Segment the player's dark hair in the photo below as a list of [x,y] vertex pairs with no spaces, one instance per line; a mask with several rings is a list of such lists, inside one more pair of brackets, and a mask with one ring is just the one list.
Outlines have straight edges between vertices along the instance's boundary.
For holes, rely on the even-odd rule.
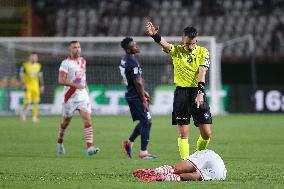
[[79,41],[70,41],[69,43],[69,47],[71,44],[78,43],[79,43]]
[[187,27],[183,29],[184,36],[190,37],[188,38],[192,39],[194,38],[197,37],[198,33],[196,29],[197,28],[191,27]]
[[128,48],[129,47],[129,43],[133,41],[133,38],[129,37],[125,37],[121,42],[121,46],[126,52]]

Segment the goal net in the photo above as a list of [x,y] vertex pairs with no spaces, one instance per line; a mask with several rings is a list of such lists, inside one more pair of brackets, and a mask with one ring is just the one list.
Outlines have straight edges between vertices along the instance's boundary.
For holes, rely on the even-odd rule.
[[[121,114],[130,112],[124,98],[125,88],[122,81],[119,70],[120,59],[124,53],[120,46],[120,42],[124,37],[36,37],[28,38],[0,38],[0,45],[1,49],[0,54],[0,113],[5,114],[9,113],[16,114],[21,110],[23,99],[23,92],[20,86],[19,79],[19,71],[22,63],[28,60],[29,53],[33,52],[39,54],[39,61],[42,65],[45,87],[45,91],[41,96],[41,102],[39,108],[41,114],[60,114],[63,95],[63,88],[57,84],[58,71],[61,61],[69,55],[68,49],[68,42],[75,40],[81,42],[82,52],[82,56],[87,60],[87,78],[92,106],[95,114]],[[141,53],[137,56],[143,68],[143,72],[145,80],[145,87],[149,92],[151,96],[151,110],[153,114],[171,114],[172,108],[174,87],[173,80],[173,68],[171,58],[165,53],[161,49],[150,37],[133,37],[140,47]],[[220,59],[221,55],[218,51],[215,37],[201,36],[198,40],[199,45],[206,47],[210,53],[211,65],[206,78],[208,95],[212,113],[216,115],[224,113],[224,105],[222,99],[224,96],[221,89],[221,82]],[[164,37],[169,42],[175,44],[181,43],[181,37]]]

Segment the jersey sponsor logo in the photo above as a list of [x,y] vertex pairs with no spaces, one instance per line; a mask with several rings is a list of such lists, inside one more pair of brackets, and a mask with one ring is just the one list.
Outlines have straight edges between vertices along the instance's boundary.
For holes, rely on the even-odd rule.
[[142,69],[139,67],[134,67],[133,72],[134,70],[134,74],[142,74]]
[[75,77],[78,78],[82,78],[84,74],[85,73],[81,70],[79,71],[75,71]]
[[134,70],[134,74],[138,74],[139,72],[139,68],[138,67],[134,67],[133,72]]
[[37,75],[37,71],[30,71],[29,75],[31,79],[32,78],[35,78]]

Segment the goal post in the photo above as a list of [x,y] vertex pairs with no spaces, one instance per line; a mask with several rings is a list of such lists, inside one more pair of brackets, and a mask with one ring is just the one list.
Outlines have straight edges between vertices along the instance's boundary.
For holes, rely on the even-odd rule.
[[[62,95],[57,84],[57,75],[60,62],[69,55],[67,47],[69,41],[80,41],[82,48],[82,54],[87,60],[87,79],[92,91],[90,95],[93,100],[92,104],[94,109],[94,114],[118,114],[128,112],[128,108],[123,100],[124,90],[118,68],[121,57],[124,53],[120,46],[120,42],[124,37],[120,36],[118,37],[4,37],[0,37],[0,47],[4,50],[0,52],[0,64],[1,68],[0,75],[0,113],[19,113],[21,102],[21,98],[22,92],[16,81],[19,79],[18,74],[21,63],[27,60],[29,53],[34,52],[39,54],[39,62],[43,64],[43,68],[46,91],[42,96],[41,105],[40,110],[42,114],[56,114],[60,113],[60,99],[56,97]],[[138,56],[144,70],[146,90],[149,90],[152,96],[152,104],[153,114],[171,114],[174,83],[165,82],[160,78],[165,78],[169,80],[172,76],[166,65],[171,65],[171,59],[162,51],[160,46],[155,43],[151,37],[134,37],[134,39],[140,47],[141,51]],[[199,36],[198,41],[199,45],[206,47],[209,51],[211,64],[206,79],[208,86],[207,92],[209,99],[212,114],[219,115],[224,113],[221,90],[222,85],[221,80],[221,55],[218,51],[216,38],[212,36]],[[175,44],[181,43],[181,36],[166,36],[165,39],[169,42]]]

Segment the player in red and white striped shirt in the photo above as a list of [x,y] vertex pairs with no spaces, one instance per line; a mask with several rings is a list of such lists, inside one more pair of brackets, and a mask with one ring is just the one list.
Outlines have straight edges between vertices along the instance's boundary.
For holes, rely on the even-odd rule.
[[81,55],[81,47],[79,41],[70,41],[69,46],[70,55],[64,60],[62,62],[59,69],[59,75],[58,80],[59,84],[64,85],[64,91],[63,116],[63,120],[60,125],[59,130],[57,144],[58,154],[64,154],[65,152],[63,142],[65,131],[68,126],[75,111],[78,110],[82,119],[83,119],[84,125],[85,139],[87,147],[87,154],[90,155],[96,154],[100,149],[94,147],[93,142],[93,134],[91,112],[91,106],[87,90],[86,77],[86,63],[85,59]]
[[156,181],[195,181],[200,180],[198,181],[221,180],[225,180],[227,174],[227,170],[224,163],[222,159],[218,154],[211,150],[206,150],[196,151],[194,154],[190,155],[187,159],[175,164],[171,166],[167,165],[164,165],[154,169],[138,169],[133,172],[133,176],[137,177],[141,181],[145,181],[149,182]]

